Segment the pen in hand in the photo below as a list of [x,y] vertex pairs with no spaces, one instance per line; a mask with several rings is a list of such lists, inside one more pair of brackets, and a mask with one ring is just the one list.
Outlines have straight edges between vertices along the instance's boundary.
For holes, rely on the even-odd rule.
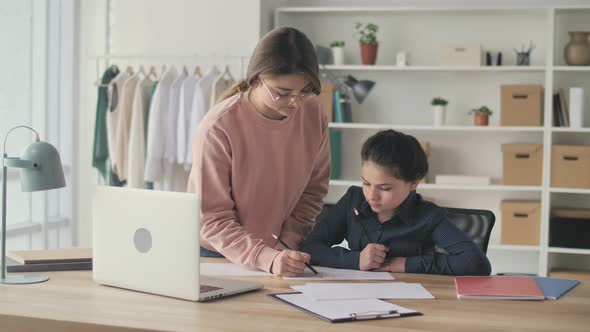
[[[272,234],[273,238],[274,238],[280,242],[284,247],[290,250],[293,250],[283,241],[276,235],[274,234]],[[316,275],[318,275],[318,272],[308,263],[303,263]]]

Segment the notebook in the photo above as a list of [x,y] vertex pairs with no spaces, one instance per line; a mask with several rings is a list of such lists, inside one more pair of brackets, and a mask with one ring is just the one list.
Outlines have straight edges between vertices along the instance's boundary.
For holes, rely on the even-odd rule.
[[7,272],[11,273],[34,272],[61,271],[88,270],[92,270],[92,262],[67,262],[45,263],[22,264],[11,259],[7,257],[6,262],[6,268]]
[[7,257],[20,264],[45,264],[54,263],[77,262],[92,262],[92,248],[57,248],[59,249],[37,250],[11,251],[7,252]]
[[359,320],[366,320],[395,318],[422,315],[422,314],[414,310],[402,307],[382,300],[376,299],[343,300],[321,301],[315,301],[300,293],[284,293],[282,294],[268,294],[273,298],[319,318],[334,323],[347,322]]
[[572,279],[553,278],[545,277],[534,277],[538,287],[540,288],[546,299],[552,300],[556,300],[560,297],[567,292],[572,289],[580,283],[579,281]]
[[461,299],[465,298],[476,299],[493,299],[516,300],[545,300],[544,296],[534,279],[530,277],[502,276],[457,276],[455,281],[457,292],[457,297]]

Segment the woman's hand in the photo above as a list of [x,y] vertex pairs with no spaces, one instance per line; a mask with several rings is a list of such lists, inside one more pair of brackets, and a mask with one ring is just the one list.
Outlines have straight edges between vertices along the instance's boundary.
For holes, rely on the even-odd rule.
[[286,249],[278,254],[273,261],[270,272],[274,274],[279,276],[292,277],[302,274],[305,268],[305,263],[308,263],[310,259],[310,255],[302,252]]
[[387,254],[388,248],[382,244],[370,243],[361,251],[359,261],[359,270],[369,270],[379,268],[384,262]]
[[406,257],[394,257],[396,258],[391,258],[385,261],[383,265],[375,270],[375,271],[384,272],[405,272],[405,269]]

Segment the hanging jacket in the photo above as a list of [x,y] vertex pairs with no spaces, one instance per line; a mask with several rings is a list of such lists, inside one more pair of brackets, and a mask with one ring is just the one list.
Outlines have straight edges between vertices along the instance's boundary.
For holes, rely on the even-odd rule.
[[92,166],[98,170],[105,183],[110,184],[116,180],[113,175],[109,160],[109,152],[107,136],[107,128],[106,119],[109,102],[108,93],[108,84],[120,73],[116,65],[111,66],[103,73],[98,90],[98,94],[96,110],[94,137],[92,160]]

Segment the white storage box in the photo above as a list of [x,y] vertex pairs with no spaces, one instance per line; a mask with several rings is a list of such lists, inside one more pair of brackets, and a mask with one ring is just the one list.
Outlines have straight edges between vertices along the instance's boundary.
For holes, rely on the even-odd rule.
[[484,53],[480,45],[454,45],[450,46],[445,46],[441,47],[440,60],[440,65],[447,66],[480,66],[484,64]]

